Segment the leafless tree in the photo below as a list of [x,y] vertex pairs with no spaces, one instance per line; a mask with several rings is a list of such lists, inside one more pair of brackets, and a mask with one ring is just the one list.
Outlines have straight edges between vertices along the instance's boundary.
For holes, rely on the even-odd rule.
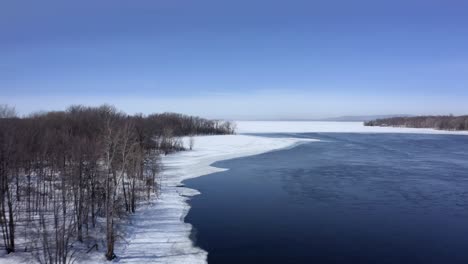
[[195,140],[193,135],[192,134],[189,138],[189,149],[192,150],[193,150],[194,144],[195,144]]
[[447,116],[427,116],[405,117],[399,117],[380,119],[369,121],[364,124],[367,126],[382,126],[401,127],[424,128],[430,128],[442,130],[458,130],[456,131],[468,130],[468,116],[456,116],[451,115]]
[[[15,109],[1,104],[0,109],[0,230],[2,234],[3,247],[9,253],[19,250],[31,252],[40,263],[71,263],[75,257],[76,243],[92,248],[97,246],[98,233],[102,231],[102,241],[106,246],[106,258],[110,260],[115,258],[114,246],[117,237],[116,232],[121,217],[136,212],[139,202],[150,198],[153,193],[158,194],[161,183],[160,177],[160,154],[184,150],[181,137],[191,135],[233,133],[232,124],[177,114],[155,114],[147,116],[139,115],[129,116],[108,105],[97,107],[73,106],[64,111],[57,111],[36,113],[17,119]],[[106,220],[103,227],[100,223],[99,218]],[[20,235],[22,243],[16,244]],[[193,148],[193,140],[189,147]]]
[[16,111],[14,107],[11,107],[5,104],[0,104],[0,118],[12,118],[17,116],[17,115]]

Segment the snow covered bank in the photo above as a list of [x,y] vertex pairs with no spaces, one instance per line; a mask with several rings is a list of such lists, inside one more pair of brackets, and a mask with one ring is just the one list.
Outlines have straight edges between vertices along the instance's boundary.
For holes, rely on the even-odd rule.
[[[190,208],[186,200],[199,193],[195,190],[180,186],[183,180],[225,170],[210,166],[214,162],[233,158],[258,154],[274,150],[290,147],[305,141],[315,141],[310,139],[286,138],[270,138],[241,135],[224,135],[222,136],[205,136],[195,137],[195,145],[192,151],[181,152],[163,157],[162,161],[164,166],[161,196],[149,206],[139,209],[131,219],[132,224],[127,227],[131,238],[126,238],[127,243],[120,243],[117,253],[119,257],[118,262],[123,263],[206,263],[208,253],[194,246],[189,237],[191,230],[191,225],[183,221]],[[188,146],[188,142],[185,142],[184,146]]]
[[318,132],[330,132],[353,133],[410,133],[433,134],[457,134],[468,135],[468,131],[447,131],[431,129],[411,128],[381,127],[374,127],[364,126],[362,122],[331,122],[309,121],[236,121],[238,133],[295,133]]

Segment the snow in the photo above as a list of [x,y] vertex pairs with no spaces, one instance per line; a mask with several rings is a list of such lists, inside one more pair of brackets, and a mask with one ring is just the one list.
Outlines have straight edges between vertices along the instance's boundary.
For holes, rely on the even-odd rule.
[[332,122],[310,121],[236,121],[237,129],[237,133],[295,133],[318,132],[330,132],[353,133],[409,133],[432,134],[455,134],[468,135],[468,131],[447,131],[431,129],[394,127],[374,127],[364,126],[363,122]]
[[29,254],[19,253],[11,253],[8,255],[3,255],[6,253],[2,252],[0,255],[0,264],[4,264],[23,263],[34,263],[34,261]]
[[[127,231],[130,237],[126,238],[127,243],[121,242],[117,248],[116,253],[119,257],[117,261],[123,263],[207,263],[207,252],[193,245],[189,237],[192,227],[189,223],[185,223],[184,219],[190,207],[187,202],[191,196],[198,195],[198,191],[180,186],[183,180],[225,170],[210,165],[217,161],[258,154],[274,150],[291,147],[302,142],[315,141],[311,139],[287,138],[270,138],[242,135],[223,135],[221,136],[201,136],[195,137],[194,150],[181,152],[163,157],[162,161],[164,166],[163,175],[163,183],[160,197],[151,204],[143,208],[139,208],[134,216],[130,218],[131,223],[127,227]],[[187,137],[184,141],[184,145],[189,146]]]

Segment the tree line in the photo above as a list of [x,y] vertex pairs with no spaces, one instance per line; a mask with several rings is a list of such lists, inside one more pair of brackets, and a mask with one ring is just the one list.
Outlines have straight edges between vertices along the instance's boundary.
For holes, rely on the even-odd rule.
[[449,115],[447,116],[427,116],[405,117],[396,117],[390,118],[378,119],[371,121],[365,122],[365,126],[383,126],[400,127],[423,128],[431,128],[441,130],[450,130],[459,131],[468,130],[468,115],[458,116]]
[[[235,129],[232,123],[212,120],[172,113],[144,115],[128,115],[111,106],[105,105],[98,107],[72,106],[65,111],[56,111],[32,114],[18,119],[13,108],[0,105],[0,230],[2,234],[3,246],[8,254],[19,250],[31,252],[40,263],[71,263],[77,253],[104,245],[106,250],[105,256],[109,260],[115,258],[114,245],[118,236],[116,226],[123,217],[136,211],[139,201],[149,199],[152,194],[157,194],[161,183],[158,174],[161,169],[160,156],[185,149],[179,136],[218,134],[233,134]],[[194,141],[190,140],[190,149]]]

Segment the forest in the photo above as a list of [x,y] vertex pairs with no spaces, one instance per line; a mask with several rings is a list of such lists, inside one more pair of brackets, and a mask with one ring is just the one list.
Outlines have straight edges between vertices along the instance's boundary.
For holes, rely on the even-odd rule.
[[[182,136],[221,134],[233,134],[235,129],[232,123],[172,113],[141,115],[128,115],[107,104],[99,107],[71,106],[65,111],[57,111],[36,113],[23,117],[17,117],[15,109],[4,105],[0,105],[0,227],[2,235],[2,248],[8,253],[15,252],[30,252],[38,263],[72,263],[77,254],[85,253],[100,247],[105,249],[105,258],[111,260],[115,258],[114,245],[119,236],[118,231],[119,221],[127,216],[136,212],[140,203],[157,194],[162,180],[158,176],[161,169],[160,157],[173,152],[187,150],[181,140]],[[194,147],[191,139],[189,148]]]
[[398,117],[379,119],[374,120],[365,122],[365,126],[382,126],[399,127],[422,128],[431,128],[441,130],[446,130],[459,131],[468,130],[468,115],[458,116],[449,115],[447,116],[426,116],[404,117]]

